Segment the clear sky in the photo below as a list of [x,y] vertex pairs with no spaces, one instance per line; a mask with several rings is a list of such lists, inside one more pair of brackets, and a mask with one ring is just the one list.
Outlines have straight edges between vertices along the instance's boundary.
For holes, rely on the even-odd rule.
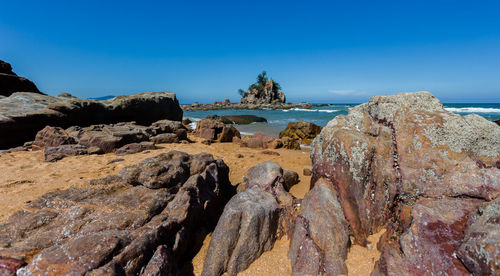
[[22,1],[0,0],[0,58],[12,64],[15,72],[34,81],[41,90],[53,96],[65,91],[80,97],[95,97],[149,91],[174,91],[181,103],[208,102],[229,98],[233,101],[239,101],[237,90],[248,86],[263,69],[279,83],[290,101],[329,102],[363,102],[373,95],[407,91],[428,90],[445,102],[500,102],[500,1],[461,1],[457,0],[409,1],[237,1]]

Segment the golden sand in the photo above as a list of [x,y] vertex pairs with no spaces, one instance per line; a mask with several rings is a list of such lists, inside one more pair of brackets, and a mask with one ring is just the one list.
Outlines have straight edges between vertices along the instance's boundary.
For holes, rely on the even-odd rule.
[[[296,171],[299,175],[300,183],[291,188],[291,194],[302,199],[309,189],[310,176],[303,176],[303,168],[311,168],[311,162],[308,150],[293,150],[281,149],[275,150],[280,156],[268,155],[257,149],[243,148],[235,144],[229,143],[206,145],[198,142],[191,144],[160,144],[161,149],[123,156],[117,156],[113,153],[101,155],[80,156],[68,157],[56,162],[44,162],[43,151],[25,152],[18,152],[0,155],[0,223],[4,222],[12,213],[23,208],[26,203],[48,192],[73,186],[83,187],[89,185],[85,182],[91,179],[98,178],[117,173],[126,166],[138,163],[144,159],[172,150],[178,150],[193,154],[204,152],[212,154],[217,158],[222,158],[230,169],[230,182],[236,184],[240,182],[243,175],[248,169],[261,162],[272,161],[279,163],[284,169]],[[285,237],[276,242],[272,250],[265,253],[240,275],[289,275],[291,271],[290,262],[287,256],[289,240]],[[373,245],[371,250],[358,246],[353,246],[349,252],[347,264],[350,275],[368,275],[380,254],[376,249],[376,243],[380,233],[369,238]],[[204,259],[211,235],[207,235],[203,245],[193,260],[194,275],[201,274]],[[124,160],[119,162],[109,163],[110,161],[119,158]],[[238,154],[242,154],[244,158],[238,158]]]

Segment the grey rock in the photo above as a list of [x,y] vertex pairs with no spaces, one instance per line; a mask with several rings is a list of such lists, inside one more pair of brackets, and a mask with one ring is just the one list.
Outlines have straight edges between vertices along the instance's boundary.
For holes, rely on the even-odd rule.
[[44,155],[45,161],[52,162],[57,161],[69,156],[85,155],[89,154],[88,149],[88,147],[81,145],[75,144],[72,144],[68,145],[62,145],[54,147],[45,147],[44,150]]

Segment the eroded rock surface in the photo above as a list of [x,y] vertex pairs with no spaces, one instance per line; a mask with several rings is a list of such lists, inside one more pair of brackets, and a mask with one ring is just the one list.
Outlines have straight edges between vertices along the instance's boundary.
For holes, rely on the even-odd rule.
[[107,100],[80,99],[73,97],[55,97],[25,92],[19,92],[0,99],[0,133],[6,134],[0,140],[0,149],[18,146],[35,138],[36,133],[48,125],[65,128],[76,125],[84,127],[95,124],[108,124],[133,121],[140,125],[149,125],[154,122],[165,119],[179,122],[182,118],[182,112],[174,93],[166,92],[151,92],[135,94],[127,96],[120,96]]
[[234,137],[240,138],[241,137],[240,133],[233,125],[229,124],[225,124],[221,121],[217,119],[203,119],[198,121],[196,126],[195,135],[199,137],[210,141],[223,142],[232,142]]
[[[209,154],[190,155],[174,151],[149,158],[135,166],[126,168],[118,175],[90,181],[91,186],[86,188],[72,188],[48,193],[28,204],[25,209],[14,213],[0,228],[0,272],[10,258],[28,263],[16,271],[20,275],[62,274],[89,275],[137,275],[141,273],[148,275],[163,275],[154,273],[172,271],[170,275],[179,274],[185,263],[190,261],[201,244],[205,234],[215,226],[225,204],[234,193],[234,189],[229,182],[228,176],[229,170],[222,160],[216,160]],[[182,178],[177,172],[180,166]]]
[[[496,199],[500,192],[500,127],[477,115],[460,116],[445,110],[440,102],[428,92],[418,92],[372,97],[369,102],[352,108],[347,116],[340,115],[334,118],[313,141],[311,155],[313,163],[312,188],[322,178],[331,182],[337,193],[338,200],[356,243],[365,245],[367,236],[376,232],[387,226],[387,230],[379,244],[382,255],[373,274],[406,275],[438,274],[442,271],[453,274],[470,273],[473,269],[465,266],[455,257],[464,237],[473,221],[468,222],[481,203]],[[489,259],[499,258],[500,254],[494,253]],[[468,264],[472,267],[482,267],[477,264]],[[497,230],[492,235],[496,238],[499,234]]]
[[310,144],[315,137],[320,133],[322,128],[316,124],[304,121],[300,121],[296,122],[292,122],[288,124],[285,130],[281,131],[278,138],[288,137],[293,140],[297,140],[299,144]]
[[284,183],[283,170],[278,164],[271,162],[265,162],[257,165],[249,170],[243,178],[242,188],[238,187],[240,192],[229,201],[213,233],[204,264],[202,275],[206,276],[227,274],[234,275],[244,270],[264,252],[272,249],[276,239],[287,231],[288,222],[292,219],[291,211],[294,207],[295,200],[283,187]]

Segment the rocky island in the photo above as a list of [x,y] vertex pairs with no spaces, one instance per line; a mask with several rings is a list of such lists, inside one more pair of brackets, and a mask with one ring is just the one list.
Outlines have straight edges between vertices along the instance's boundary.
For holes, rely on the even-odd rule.
[[240,103],[231,103],[228,98],[221,102],[215,102],[212,104],[202,104],[196,103],[189,105],[181,105],[181,109],[189,111],[200,110],[234,109],[280,109],[303,108],[308,109],[314,106],[309,103],[287,103],[285,93],[279,89],[281,89],[280,85],[275,81],[267,78],[267,74],[265,71],[257,76],[257,82],[250,85],[247,91],[241,89],[237,92],[241,95],[241,99]]

